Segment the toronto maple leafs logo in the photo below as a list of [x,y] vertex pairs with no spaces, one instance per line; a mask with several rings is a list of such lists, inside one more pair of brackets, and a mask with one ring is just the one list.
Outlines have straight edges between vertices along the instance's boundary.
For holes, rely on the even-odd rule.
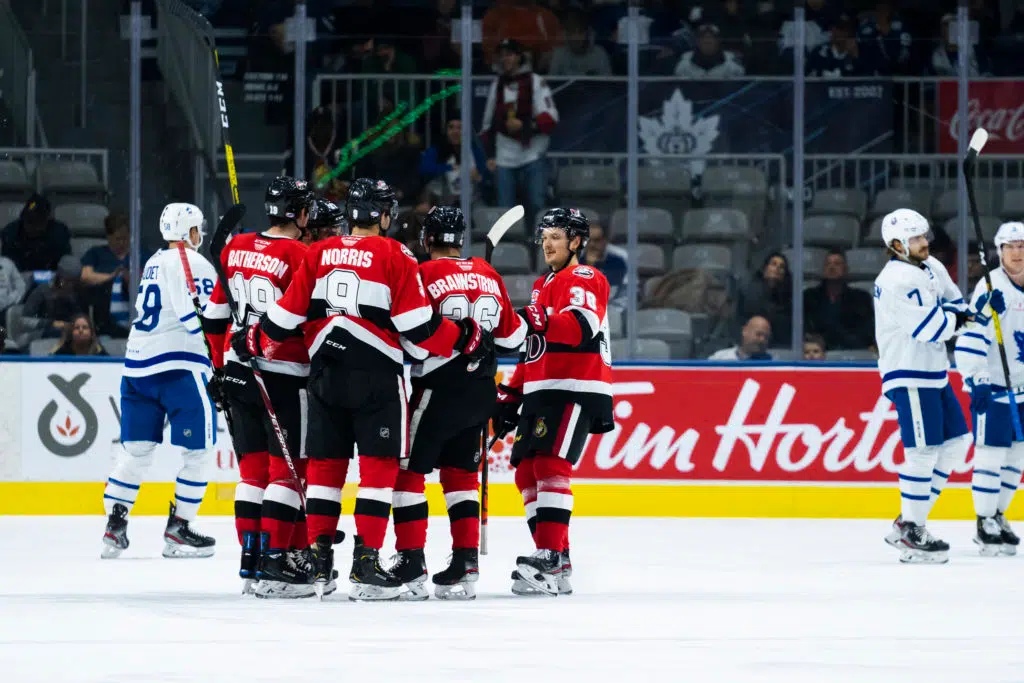
[[[671,97],[664,102],[660,119],[656,117],[640,117],[640,129],[639,133],[645,154],[683,154],[699,156],[710,153],[713,143],[719,134],[718,128],[720,117],[716,115],[699,118],[694,117],[692,103],[683,96],[680,90],[676,89]],[[687,163],[692,174],[699,175],[703,173],[707,162],[701,160],[695,160]]]

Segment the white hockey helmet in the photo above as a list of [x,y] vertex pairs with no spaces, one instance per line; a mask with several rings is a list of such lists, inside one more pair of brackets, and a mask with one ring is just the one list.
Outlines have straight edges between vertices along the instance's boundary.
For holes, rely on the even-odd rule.
[[1006,222],[1000,226],[995,236],[994,241],[997,250],[1000,250],[1003,245],[1012,242],[1024,242],[1024,223],[1020,222]]
[[885,247],[890,247],[894,241],[901,243],[905,255],[909,251],[908,244],[913,237],[924,236],[930,241],[932,236],[928,220],[921,214],[911,209],[898,209],[884,216],[881,227],[882,237]]
[[[197,249],[201,246],[205,232],[205,222],[204,215],[198,207],[192,204],[184,203],[171,203],[166,205],[160,217],[160,230],[164,241],[184,241]],[[198,228],[199,234],[199,243],[192,243],[189,236],[192,227]]]

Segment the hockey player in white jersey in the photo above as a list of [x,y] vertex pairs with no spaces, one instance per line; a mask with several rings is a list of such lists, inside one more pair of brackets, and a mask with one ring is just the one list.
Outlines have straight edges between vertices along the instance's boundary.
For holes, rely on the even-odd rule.
[[874,290],[875,327],[883,394],[895,405],[905,457],[899,472],[901,511],[885,541],[901,550],[900,561],[942,563],[948,561],[948,544],[932,536],[924,524],[952,469],[965,460],[971,441],[963,412],[948,379],[949,364],[945,344],[971,320],[972,313],[942,264],[929,254],[930,229],[927,220],[914,210],[900,209],[883,217],[882,238],[892,257],[876,279]]
[[195,250],[202,244],[204,221],[202,212],[195,205],[180,203],[167,204],[160,217],[160,231],[168,245],[146,261],[135,305],[136,313],[129,336],[121,386],[121,440],[123,449],[104,489],[104,505],[108,518],[101,557],[116,558],[128,547],[127,520],[157,445],[163,441],[165,421],[169,419],[171,444],[182,449],[183,463],[175,482],[175,500],[171,503],[163,553],[165,557],[212,557],[216,541],[195,532],[191,527],[207,486],[205,469],[212,456],[216,435],[216,412],[205,388],[212,369],[188,283],[183,258],[187,261],[202,306],[213,290],[217,275],[211,264]]
[[1012,222],[1001,225],[995,237],[1000,266],[990,274],[993,290],[990,297],[985,280],[978,283],[972,298],[972,306],[981,312],[959,337],[955,351],[956,362],[970,393],[975,445],[972,481],[972,493],[977,519],[977,534],[974,539],[982,556],[1015,555],[1020,541],[1007,522],[1005,514],[1020,483],[1024,464],[1024,443],[1016,440],[1009,397],[990,310],[998,313],[1018,415],[1024,407],[1024,223]]

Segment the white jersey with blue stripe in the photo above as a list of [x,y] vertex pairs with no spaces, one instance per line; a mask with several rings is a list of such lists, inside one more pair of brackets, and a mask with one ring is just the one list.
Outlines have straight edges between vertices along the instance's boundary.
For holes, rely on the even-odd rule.
[[[136,313],[128,339],[124,375],[131,377],[144,377],[172,370],[209,370],[211,365],[202,336],[200,322],[193,305],[178,249],[162,249],[149,259],[144,268],[135,304]],[[201,304],[205,307],[216,281],[216,273],[209,261],[192,249],[185,249]]]
[[883,393],[899,387],[941,388],[948,384],[949,365],[945,342],[953,337],[956,325],[955,312],[968,310],[960,291],[950,278],[944,266],[935,257],[930,257],[919,266],[894,258],[883,269],[875,281],[874,295],[875,331]]
[[[965,380],[970,378],[977,384],[992,384],[995,391],[1005,391],[1005,380],[998,348],[995,342],[994,325],[991,318],[991,309],[986,306],[972,323],[965,328],[958,338],[955,353],[956,364]],[[1024,290],[1013,283],[1003,269],[999,268],[990,273],[993,288],[1002,292],[1007,309],[999,318],[1010,374],[1010,380],[1018,395],[1024,393]],[[972,308],[976,309],[980,298],[987,293],[987,283],[983,280],[978,283],[972,296]],[[1010,400],[1005,393],[994,399],[1005,404]]]

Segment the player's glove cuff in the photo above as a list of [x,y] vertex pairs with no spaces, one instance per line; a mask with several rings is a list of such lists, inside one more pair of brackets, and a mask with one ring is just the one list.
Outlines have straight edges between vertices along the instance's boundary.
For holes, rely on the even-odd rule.
[[471,361],[478,361],[493,356],[494,350],[493,336],[485,330],[472,318],[464,318],[456,322],[460,329],[460,333],[453,349],[464,355]]
[[548,325],[548,315],[545,307],[537,304],[531,304],[517,310],[517,314],[524,320],[529,328],[531,333],[543,335],[547,331]]
[[207,384],[206,390],[211,400],[217,409],[222,411],[227,409],[227,401],[224,389],[224,375],[222,371],[215,369]]
[[264,355],[261,343],[262,339],[262,332],[258,323],[234,333],[231,338],[231,346],[241,362],[248,362],[256,357],[260,357]]

